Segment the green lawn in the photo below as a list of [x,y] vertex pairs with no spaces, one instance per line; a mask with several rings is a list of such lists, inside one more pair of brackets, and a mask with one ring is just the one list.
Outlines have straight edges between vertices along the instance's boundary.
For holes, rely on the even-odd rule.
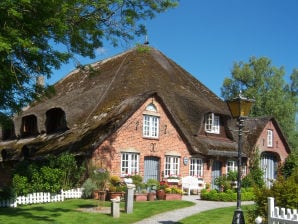
[[126,214],[124,211],[124,203],[121,203],[121,213],[120,218],[114,218],[109,214],[94,213],[77,211],[81,208],[100,207],[110,206],[110,202],[100,202],[95,200],[73,199],[62,202],[43,204],[39,204],[27,206],[21,206],[17,208],[0,208],[0,223],[11,224],[21,224],[25,223],[32,224],[49,224],[47,223],[56,224],[111,224],[115,223],[120,224],[126,224],[135,222],[159,213],[179,208],[191,206],[195,203],[185,201],[164,201],[142,202],[134,202],[134,210],[132,214]]
[[[184,219],[179,222],[179,224],[194,224],[192,223],[201,224],[228,224],[232,223],[233,216],[235,208],[235,206],[232,207],[220,208],[199,213],[190,217]],[[246,216],[248,209],[252,208],[255,205],[247,205],[241,207],[243,211],[245,216]],[[247,217],[245,217],[245,220],[247,224]]]

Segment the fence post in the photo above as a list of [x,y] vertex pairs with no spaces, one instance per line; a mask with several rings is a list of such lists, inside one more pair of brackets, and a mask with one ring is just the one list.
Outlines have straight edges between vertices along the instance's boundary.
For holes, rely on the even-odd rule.
[[268,224],[273,224],[273,223],[272,219],[271,219],[274,212],[274,198],[270,197],[267,198],[268,202]]

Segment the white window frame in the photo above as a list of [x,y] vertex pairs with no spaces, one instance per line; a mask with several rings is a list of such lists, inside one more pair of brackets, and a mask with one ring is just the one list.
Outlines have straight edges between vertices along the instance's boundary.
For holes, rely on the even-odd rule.
[[[231,171],[234,172],[238,172],[238,166],[237,162],[238,164],[237,160],[228,160],[226,164],[226,172],[227,174]],[[241,175],[244,176],[246,176],[246,164],[242,163],[244,162],[242,161],[241,171]]]
[[267,131],[267,146],[269,147],[273,147],[273,130],[269,129]]
[[220,123],[219,116],[214,114],[215,113],[210,113],[205,116],[205,130],[207,133],[211,133],[218,134],[220,133]]
[[159,117],[157,116],[155,116],[144,114],[143,119],[143,137],[156,138],[160,137],[159,136]]
[[166,156],[165,158],[164,173],[164,177],[167,177],[165,178],[172,176],[179,176],[180,172],[180,157],[178,156]]
[[134,175],[139,173],[139,154],[137,153],[126,152],[122,152],[121,155],[121,176]]
[[192,176],[199,177],[203,177],[203,166],[204,164],[202,159],[200,158],[190,158],[189,171],[189,175]]
[[238,167],[237,162],[236,160],[228,160],[226,164],[226,171],[227,175],[230,171],[234,172],[237,172],[238,171]]

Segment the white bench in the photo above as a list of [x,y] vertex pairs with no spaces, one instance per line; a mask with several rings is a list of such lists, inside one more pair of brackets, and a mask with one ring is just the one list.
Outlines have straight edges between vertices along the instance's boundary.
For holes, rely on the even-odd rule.
[[204,188],[205,188],[205,184],[203,180],[199,179],[196,177],[191,176],[187,176],[182,178],[182,190],[187,189],[188,191],[188,195],[190,195],[190,191],[193,190],[197,190],[198,194],[200,192],[198,191]]

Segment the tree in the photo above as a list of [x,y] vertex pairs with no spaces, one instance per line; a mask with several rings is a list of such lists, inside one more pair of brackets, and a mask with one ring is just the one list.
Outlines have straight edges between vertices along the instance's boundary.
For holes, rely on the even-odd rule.
[[296,124],[295,120],[297,111],[297,101],[298,79],[298,71],[295,69],[290,77],[292,83],[286,83],[284,78],[285,72],[283,67],[279,68],[273,66],[270,59],[263,57],[259,58],[251,57],[248,63],[240,62],[234,64],[232,71],[232,78],[225,78],[221,91],[222,96],[225,100],[233,98],[238,95],[240,91],[247,97],[256,99],[250,115],[254,117],[267,115],[268,116],[273,116],[276,118],[289,141],[291,147],[297,149],[298,145],[297,138]]
[[144,25],[142,25],[142,21],[153,18],[156,14],[164,11],[177,5],[178,0],[66,0],[1,0],[0,5],[0,108],[0,113],[11,114],[15,112],[38,96],[42,88],[35,84],[35,77],[42,76],[50,77],[52,69],[59,69],[62,64],[67,62],[72,57],[77,54],[86,57],[95,58],[95,49],[102,47],[104,39],[106,39],[116,46],[119,39],[130,40],[136,35],[143,35],[146,31]]

